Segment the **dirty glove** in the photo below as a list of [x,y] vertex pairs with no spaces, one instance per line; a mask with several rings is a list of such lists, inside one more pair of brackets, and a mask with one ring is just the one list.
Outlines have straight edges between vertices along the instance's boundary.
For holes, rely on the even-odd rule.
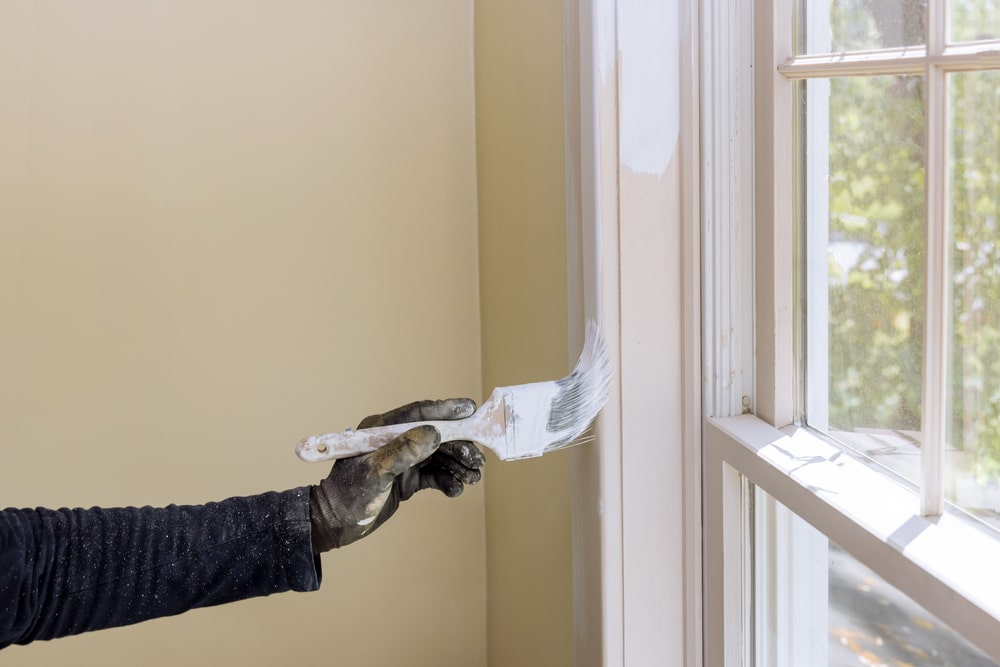
[[[374,452],[336,461],[329,476],[317,485],[310,488],[310,502],[313,552],[317,554],[349,544],[372,532],[393,514],[401,501],[409,499],[418,490],[433,488],[452,498],[461,495],[465,484],[475,484],[480,480],[485,458],[478,448],[468,441],[440,442],[440,434],[436,428],[424,425],[413,428]],[[358,429],[419,421],[461,419],[471,415],[477,406],[469,399],[451,399],[440,401],[420,401],[362,420]]]

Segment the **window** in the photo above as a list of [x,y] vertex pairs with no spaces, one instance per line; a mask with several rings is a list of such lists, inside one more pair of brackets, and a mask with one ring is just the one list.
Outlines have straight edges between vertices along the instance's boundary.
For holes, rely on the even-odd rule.
[[[868,1],[854,0],[758,0],[752,17],[725,16],[735,8],[713,0],[703,10],[703,90],[728,96],[736,109],[706,102],[703,174],[710,198],[713,183],[734,182],[734,196],[724,211],[705,204],[705,250],[725,245],[737,259],[735,273],[756,278],[753,289],[706,264],[706,323],[724,319],[729,326],[706,330],[705,353],[709,370],[730,364],[753,390],[741,396],[706,392],[708,415],[706,471],[706,661],[708,665],[889,664],[927,646],[903,641],[887,626],[872,645],[845,630],[844,614],[858,599],[842,595],[846,571],[861,572],[905,617],[921,618],[953,655],[949,662],[908,660],[912,664],[992,664],[1000,659],[1000,596],[993,564],[1000,558],[1000,534],[968,516],[997,517],[1000,442],[993,429],[1000,411],[1000,317],[1000,252],[995,241],[1000,194],[1000,51],[999,8],[988,0]],[[714,331],[753,332],[754,353],[745,353],[746,344]],[[754,265],[737,266],[749,233],[754,237]],[[845,649],[855,649],[856,662],[845,661]]]
[[994,495],[976,487],[995,486],[1000,445],[995,427],[1000,416],[1000,385],[993,367],[999,331],[995,314],[1000,296],[992,287],[1000,270],[994,231],[1000,199],[1000,124],[997,95],[998,42],[948,41],[950,18],[952,38],[971,34],[968,18],[990,8],[978,0],[868,3],[851,0],[800,0],[796,52],[778,71],[795,80],[798,162],[802,166],[800,223],[806,244],[806,340],[817,339],[806,358],[807,423],[832,431],[921,486],[924,514],[940,514],[945,498],[990,517],[1000,505]]

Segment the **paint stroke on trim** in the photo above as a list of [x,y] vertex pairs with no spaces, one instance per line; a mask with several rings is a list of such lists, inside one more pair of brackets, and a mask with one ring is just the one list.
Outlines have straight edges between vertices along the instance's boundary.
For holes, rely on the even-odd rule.
[[616,43],[615,4],[614,0],[593,0],[593,9],[595,40],[595,55],[601,85],[606,85],[611,74],[615,65]]
[[624,166],[635,172],[662,176],[676,151],[679,135],[680,103],[679,99],[680,81],[679,9],[676,0],[619,0],[618,41],[621,62],[620,85],[620,158]]

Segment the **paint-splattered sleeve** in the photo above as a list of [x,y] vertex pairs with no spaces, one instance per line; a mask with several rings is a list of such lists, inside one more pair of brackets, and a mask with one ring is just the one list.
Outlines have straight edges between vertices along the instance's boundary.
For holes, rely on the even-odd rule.
[[11,509],[0,511],[0,647],[135,623],[196,608],[291,590],[306,591],[318,589],[322,575],[318,558],[312,554],[307,486],[289,491],[234,498],[206,505],[107,509]]

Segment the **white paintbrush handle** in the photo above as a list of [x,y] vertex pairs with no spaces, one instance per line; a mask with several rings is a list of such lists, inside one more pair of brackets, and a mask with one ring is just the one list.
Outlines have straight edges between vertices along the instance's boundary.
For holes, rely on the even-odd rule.
[[303,461],[313,462],[344,458],[373,451],[387,444],[407,431],[422,425],[432,425],[441,432],[442,442],[451,440],[472,439],[463,435],[463,427],[466,432],[474,429],[474,416],[463,420],[447,421],[433,421],[415,422],[311,436],[300,441],[296,449],[297,454]]
[[479,408],[473,415],[465,419],[453,420],[413,422],[312,436],[302,439],[296,447],[296,453],[303,461],[312,462],[343,458],[371,452],[388,443],[407,431],[421,425],[431,425],[439,430],[442,442],[465,440],[490,449],[503,459],[508,455],[507,411],[504,391],[498,388]]

